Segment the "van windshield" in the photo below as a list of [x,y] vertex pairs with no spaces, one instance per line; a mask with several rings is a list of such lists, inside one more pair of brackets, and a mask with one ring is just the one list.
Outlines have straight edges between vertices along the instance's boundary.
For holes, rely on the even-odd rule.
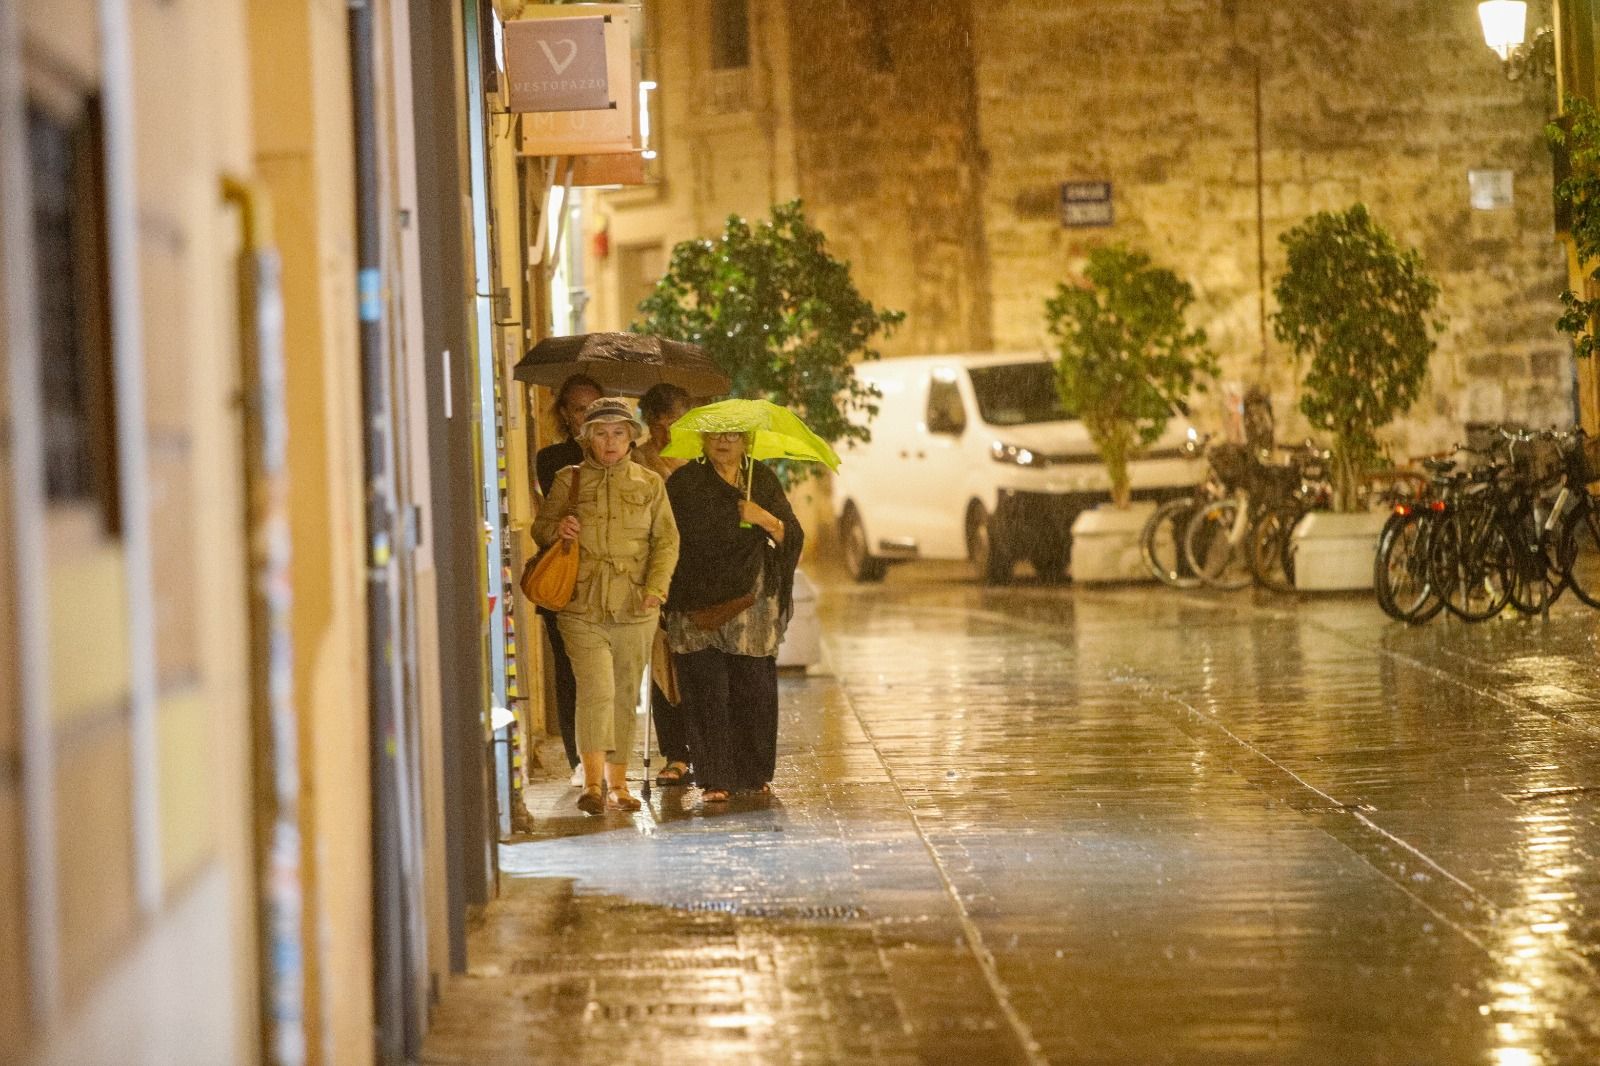
[[1066,420],[1072,417],[1063,405],[1056,387],[1055,372],[1052,364],[1042,361],[972,368],[969,372],[982,419],[990,425],[1007,426]]

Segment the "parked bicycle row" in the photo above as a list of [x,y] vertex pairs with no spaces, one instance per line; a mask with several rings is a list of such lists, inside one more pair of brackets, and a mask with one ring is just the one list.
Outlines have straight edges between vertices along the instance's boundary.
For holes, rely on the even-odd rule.
[[[1389,510],[1373,560],[1373,582],[1379,605],[1394,618],[1420,624],[1445,610],[1470,622],[1488,619],[1509,606],[1527,614],[1543,612],[1569,588],[1588,605],[1600,607],[1600,501],[1588,490],[1597,473],[1596,444],[1580,431],[1534,431],[1499,428],[1477,447],[1458,447],[1453,457],[1424,459],[1421,469],[1371,473],[1360,486],[1360,503]],[[1294,533],[1308,514],[1331,508],[1330,454],[1310,442],[1291,448],[1259,448],[1220,442],[1207,444],[1208,475],[1191,496],[1162,503],[1145,524],[1140,543],[1143,560],[1155,578],[1175,588],[1241,589],[1252,582],[1276,592],[1296,589],[1296,558],[1302,542]]]
[[1397,500],[1380,537],[1373,571],[1378,604],[1393,617],[1416,625],[1446,611],[1468,622],[1486,621],[1509,606],[1526,615],[1545,612],[1568,588],[1589,607],[1600,607],[1600,501],[1589,490],[1597,475],[1595,443],[1579,431],[1501,431],[1486,450],[1458,449],[1463,458],[1424,460],[1429,479],[1426,491],[1417,499]]
[[[1145,524],[1140,541],[1141,554],[1152,575],[1173,588],[1239,589],[1254,581],[1272,590],[1287,591],[1294,588],[1294,565],[1291,533],[1304,515],[1331,505],[1332,489],[1328,474],[1329,454],[1310,442],[1298,446],[1256,448],[1234,442],[1208,442],[1206,451],[1209,473],[1191,496],[1162,503]],[[1280,454],[1282,461],[1269,461]]]

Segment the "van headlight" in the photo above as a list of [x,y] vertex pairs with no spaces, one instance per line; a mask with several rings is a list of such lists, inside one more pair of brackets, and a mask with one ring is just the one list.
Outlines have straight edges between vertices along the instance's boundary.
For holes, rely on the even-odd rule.
[[1186,436],[1180,450],[1184,458],[1191,459],[1200,457],[1204,452],[1206,440],[1195,428],[1189,427],[1186,432]]
[[1025,447],[996,441],[991,444],[991,454],[993,459],[998,462],[1028,467],[1041,467],[1046,465],[1046,459]]

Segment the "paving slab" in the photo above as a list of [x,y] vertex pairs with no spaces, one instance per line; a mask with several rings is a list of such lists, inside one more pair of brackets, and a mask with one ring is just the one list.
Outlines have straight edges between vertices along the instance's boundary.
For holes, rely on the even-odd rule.
[[645,812],[588,819],[572,806],[577,792],[552,779],[528,790],[537,831],[501,849],[503,896],[471,936],[469,973],[450,982],[423,1060],[436,1066],[536,1062],[947,1063],[1467,1063],[1512,1066],[1600,1062],[1600,688],[1597,615],[1563,605],[1550,619],[1397,627],[1364,598],[1281,599],[1254,594],[1186,595],[1144,587],[984,587],[937,567],[905,567],[879,587],[825,582],[821,600],[833,676],[785,679],[777,794],[707,813],[693,789],[657,790]]

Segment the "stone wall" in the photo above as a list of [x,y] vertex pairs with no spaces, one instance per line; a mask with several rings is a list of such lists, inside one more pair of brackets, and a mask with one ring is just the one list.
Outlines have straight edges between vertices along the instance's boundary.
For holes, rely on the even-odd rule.
[[[762,197],[796,189],[869,300],[908,312],[907,322],[883,348],[890,354],[990,349],[1038,350],[1044,345],[1043,302],[1097,244],[1118,240],[1145,250],[1193,282],[1199,294],[1198,321],[1210,332],[1230,382],[1266,381],[1274,388],[1283,435],[1299,435],[1292,356],[1263,329],[1272,284],[1283,264],[1278,236],[1313,212],[1365,202],[1400,241],[1418,248],[1442,288],[1443,333],[1426,396],[1391,435],[1399,455],[1448,445],[1467,421],[1567,422],[1572,408],[1571,360],[1553,326],[1566,263],[1551,226],[1551,160],[1541,132],[1556,92],[1547,79],[1510,83],[1481,39],[1474,4],[1411,0],[1332,0],[1313,6],[1260,0],[923,0],[762,0],[754,5],[761,106],[747,120],[698,118],[683,106],[696,80],[697,3],[660,23],[668,183],[652,207],[611,199],[613,242],[619,244],[713,232],[729,210],[756,212]],[[1066,229],[1059,222],[1059,185],[1072,179],[1111,181],[1116,222],[1110,228]],[[1469,207],[1468,169],[1510,170],[1516,187],[1513,207],[1486,212]],[[1535,1],[1529,23],[1549,23],[1548,4]],[[1197,417],[1214,423],[1220,405],[1201,402]]]
[[[1292,359],[1270,335],[1263,352],[1259,240],[1264,237],[1266,290],[1283,267],[1278,235],[1310,213],[1365,202],[1400,241],[1418,248],[1441,288],[1446,319],[1427,394],[1392,435],[1398,455],[1449,444],[1465,420],[1570,421],[1572,389],[1565,343],[1553,330],[1557,294],[1565,285],[1565,255],[1552,234],[1550,156],[1541,132],[1556,95],[1548,80],[1509,84],[1480,36],[1473,5],[1404,0],[1332,0],[1318,5],[1285,5],[1263,0],[1105,0],[1096,4],[1011,0],[973,7],[980,125],[989,160],[984,205],[997,348],[1035,348],[1041,343],[1043,300],[1095,244],[1116,240],[1144,249],[1195,283],[1200,315],[1232,380],[1270,380],[1284,432],[1295,432]],[[1102,229],[1063,229],[1056,214],[1059,184],[1074,179],[1113,182],[1116,225]],[[1514,171],[1515,206],[1495,212],[1470,208],[1466,172],[1474,167]],[[1260,210],[1258,219],[1256,70],[1260,69]],[[1536,3],[1529,23],[1549,20]]]
[[964,0],[808,0],[787,5],[792,49],[797,173],[810,216],[825,232],[835,253],[851,262],[858,286],[877,306],[908,311],[906,323],[884,347],[895,354],[989,348],[992,326],[981,197],[982,149],[978,137],[970,5]]

